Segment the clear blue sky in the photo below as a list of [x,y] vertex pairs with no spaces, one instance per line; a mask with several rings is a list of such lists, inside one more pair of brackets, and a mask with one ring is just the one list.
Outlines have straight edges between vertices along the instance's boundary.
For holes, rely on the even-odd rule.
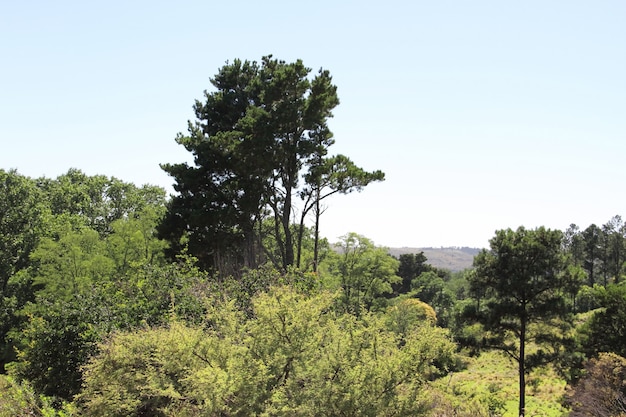
[[322,219],[322,233],[333,241],[350,230],[385,246],[486,246],[496,229],[545,226],[563,230],[572,222],[584,228],[591,223],[603,224],[616,214],[626,215],[626,1],[347,1],[128,1],[91,2],[7,1],[0,8],[0,169],[16,168],[22,175],[55,177],[74,166],[91,175],[103,174],[127,181],[160,185],[171,191],[171,180],[159,167],[159,163],[190,161],[190,155],[173,140],[177,132],[185,132],[194,101],[210,86],[209,79],[227,61],[236,58],[256,60],[267,54],[289,61],[301,58],[308,67],[329,69],[337,86],[341,102],[330,124],[337,141],[332,153],[344,153],[365,168],[385,170],[387,181],[369,186],[360,194],[334,197]]

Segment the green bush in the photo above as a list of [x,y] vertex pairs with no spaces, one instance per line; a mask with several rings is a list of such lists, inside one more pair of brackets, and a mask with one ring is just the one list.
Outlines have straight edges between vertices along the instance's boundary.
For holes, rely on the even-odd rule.
[[53,407],[53,402],[49,397],[41,396],[37,396],[32,388],[25,382],[20,383],[10,376],[4,375],[0,375],[0,417],[68,417],[77,416],[76,408],[73,404],[64,402],[55,404],[58,408]]
[[238,310],[235,301],[216,303],[204,327],[193,327],[173,320],[169,326],[115,334],[101,346],[100,352],[86,367],[84,389],[77,400],[87,417],[140,415],[161,416],[226,416],[247,415],[322,416],[349,415],[372,416],[398,415],[413,416],[424,415],[431,406],[429,398],[425,395],[429,381],[440,374],[442,364],[450,363],[455,348],[447,332],[428,323],[407,328],[401,342],[400,335],[387,329],[386,317],[363,312],[360,317],[338,313],[333,309],[337,295],[324,292],[308,295],[288,286],[280,286],[255,296],[252,301],[252,314],[250,318]]

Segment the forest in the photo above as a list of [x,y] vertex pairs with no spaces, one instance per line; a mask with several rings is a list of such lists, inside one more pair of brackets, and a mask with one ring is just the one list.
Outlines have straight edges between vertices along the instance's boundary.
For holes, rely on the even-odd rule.
[[235,60],[224,65],[211,80],[211,87],[193,107],[196,119],[174,140],[193,155],[194,165],[163,162],[161,167],[173,178],[175,195],[153,185],[138,185],[103,175],[90,176],[74,168],[55,178],[30,178],[13,169],[0,169],[0,416],[485,416],[626,416],[626,225],[618,214],[603,224],[557,230],[519,226],[498,231],[474,259],[473,267],[457,273],[430,265],[423,252],[395,256],[355,231],[332,243],[319,235],[324,212],[332,209],[332,197],[359,192],[373,182],[385,180],[384,172],[363,170],[345,155],[329,153],[335,141],[327,123],[339,101],[330,73],[322,69],[314,73],[300,61],[284,62],[267,55],[260,62]]

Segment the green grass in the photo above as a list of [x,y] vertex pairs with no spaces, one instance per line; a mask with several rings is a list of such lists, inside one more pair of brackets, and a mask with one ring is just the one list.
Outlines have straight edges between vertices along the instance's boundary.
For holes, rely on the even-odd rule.
[[[485,414],[491,416],[518,417],[518,385],[517,364],[499,352],[487,352],[476,358],[468,358],[468,366],[466,370],[449,375],[440,381],[440,388],[455,398],[460,403],[480,405],[484,410],[489,410]],[[565,415],[567,411],[559,402],[565,392],[566,382],[560,378],[550,366],[535,370],[527,376],[526,399],[526,417],[557,417]]]

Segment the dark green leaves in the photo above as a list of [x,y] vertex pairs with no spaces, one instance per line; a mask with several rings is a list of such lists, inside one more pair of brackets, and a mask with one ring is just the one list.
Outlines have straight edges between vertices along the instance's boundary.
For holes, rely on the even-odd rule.
[[[237,60],[222,67],[212,81],[214,90],[205,92],[205,102],[197,101],[194,107],[196,120],[189,123],[188,134],[178,136],[176,140],[194,155],[194,167],[183,164],[163,164],[162,168],[174,178],[179,195],[173,199],[160,230],[162,236],[170,241],[174,253],[182,249],[179,241],[184,237],[190,253],[197,257],[203,267],[217,271],[223,276],[232,274],[239,275],[244,267],[256,267],[268,261],[285,272],[293,264],[299,266],[303,239],[305,217],[315,207],[316,223],[320,216],[319,201],[333,194],[359,191],[370,182],[383,180],[384,176],[381,171],[367,172],[359,168],[345,156],[326,157],[334,140],[326,122],[339,102],[329,71],[321,70],[315,75],[299,60],[290,63],[265,56],[260,63]],[[263,245],[268,235],[261,225],[268,220],[274,224],[269,230],[274,243],[271,249]],[[296,235],[292,229],[292,219],[298,211],[301,215]],[[296,209],[297,195],[303,199],[304,207]],[[314,257],[317,265],[317,248]]]
[[[469,275],[470,290],[477,300],[476,308],[467,310],[467,315],[482,324],[485,332],[481,342],[485,347],[502,350],[519,363],[520,396],[519,414],[523,416],[525,405],[525,375],[532,367],[554,359],[561,351],[569,323],[566,319],[568,312],[564,297],[575,293],[578,282],[572,274],[565,273],[565,256],[562,250],[562,233],[541,227],[532,231],[521,227],[514,231],[510,229],[497,231],[495,237],[490,240],[490,250],[484,250],[473,260],[477,271]],[[533,342],[533,352],[527,347]],[[550,348],[549,352],[543,349]]]

